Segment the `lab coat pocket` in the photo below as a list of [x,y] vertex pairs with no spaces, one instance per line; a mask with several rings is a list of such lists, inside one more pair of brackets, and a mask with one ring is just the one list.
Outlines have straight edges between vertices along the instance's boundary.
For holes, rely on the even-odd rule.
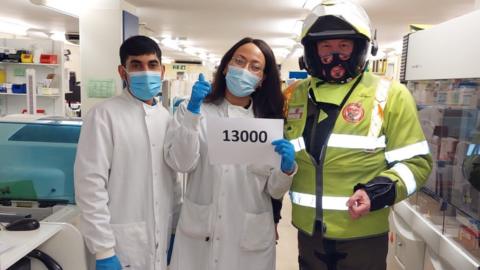
[[262,177],[266,177],[270,176],[271,172],[273,169],[273,167],[266,165],[261,166],[259,165],[248,165],[247,167],[247,171],[252,173],[258,176]]
[[274,227],[273,216],[271,212],[263,212],[265,213],[258,214],[246,213],[243,226],[243,230],[240,244],[242,248],[248,251],[258,251],[267,249],[270,246],[274,244],[275,234]]
[[211,235],[210,227],[210,205],[200,205],[192,202],[187,198],[185,196],[180,215],[179,225],[178,223],[179,228],[185,235],[193,238],[204,239],[208,241]]
[[130,269],[146,269],[146,263],[148,256],[145,254],[149,254],[148,249],[147,230],[145,222],[136,222],[138,223],[115,224],[111,224],[111,227],[114,233],[116,242],[115,251],[118,256],[123,268]]

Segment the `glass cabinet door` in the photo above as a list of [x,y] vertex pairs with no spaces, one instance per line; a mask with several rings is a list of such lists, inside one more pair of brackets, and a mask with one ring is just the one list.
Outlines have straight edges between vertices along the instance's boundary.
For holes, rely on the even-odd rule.
[[410,198],[410,203],[417,205],[417,209],[434,224],[438,226],[444,234],[456,241],[478,259],[480,259],[480,119],[479,111],[480,99],[480,79],[456,79],[454,80],[417,81],[410,81],[406,84],[416,100],[419,111],[419,117],[432,154],[434,162],[432,172],[422,191]]

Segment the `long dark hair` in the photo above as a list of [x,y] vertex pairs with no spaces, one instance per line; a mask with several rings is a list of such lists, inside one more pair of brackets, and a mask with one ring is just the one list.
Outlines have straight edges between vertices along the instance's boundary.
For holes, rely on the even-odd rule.
[[222,58],[214,78],[212,86],[212,92],[206,97],[205,102],[219,104],[225,96],[226,86],[225,76],[223,72],[232,58],[237,49],[243,45],[249,43],[255,44],[262,52],[265,58],[264,79],[260,86],[255,91],[251,96],[253,100],[253,110],[255,117],[264,118],[283,118],[284,97],[281,91],[281,86],[280,75],[273,52],[266,42],[262,40],[246,37],[239,41],[231,48],[230,48]]

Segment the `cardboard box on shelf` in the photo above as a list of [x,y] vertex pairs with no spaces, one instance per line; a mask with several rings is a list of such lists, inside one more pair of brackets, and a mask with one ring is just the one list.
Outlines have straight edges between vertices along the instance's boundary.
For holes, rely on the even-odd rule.
[[58,95],[60,94],[60,90],[57,88],[42,87],[38,87],[37,90],[37,95]]
[[431,84],[423,83],[424,82],[420,82],[412,85],[410,89],[415,100],[418,105],[427,105],[425,106],[434,105],[435,103],[435,98],[436,96],[434,88]]
[[40,63],[45,64],[57,64],[57,55],[53,54],[41,54],[40,57]]
[[445,138],[441,138],[440,143],[439,161],[440,160],[449,161],[453,161],[455,157],[456,149],[458,141],[458,139],[451,137],[447,137]]
[[473,250],[479,249],[479,234],[478,230],[476,231],[473,230],[466,226],[462,225],[461,225],[459,229],[459,233],[458,238],[461,243],[465,248]]
[[429,107],[422,108],[419,112],[419,117],[421,121],[425,121],[430,123],[435,126],[439,126],[442,125],[443,121],[444,109],[440,107],[436,106],[427,106]]
[[460,85],[456,89],[458,92],[459,100],[459,104],[464,106],[468,106],[475,107],[478,105],[478,101],[477,84],[474,82],[465,82],[465,83],[458,84]]

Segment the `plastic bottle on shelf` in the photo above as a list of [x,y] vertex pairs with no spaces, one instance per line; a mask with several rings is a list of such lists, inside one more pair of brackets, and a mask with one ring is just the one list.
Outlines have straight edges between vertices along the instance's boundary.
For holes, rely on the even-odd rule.
[[476,107],[478,105],[477,103],[478,99],[477,92],[477,84],[474,82],[464,82],[466,83],[461,83],[459,86],[459,102],[461,105],[468,106]]
[[418,85],[419,97],[423,105],[431,105],[435,103],[436,97],[436,86],[431,83],[423,82],[419,82]]
[[448,101],[448,87],[445,86],[444,82],[440,81],[437,81],[435,84],[436,95],[435,100],[435,104],[442,105],[446,105]]
[[32,45],[33,57],[33,63],[39,64],[40,62],[40,57],[42,53],[42,49],[37,45],[35,44]]
[[460,93],[458,87],[456,87],[454,83],[450,83],[448,87],[447,104],[452,105],[459,105]]

